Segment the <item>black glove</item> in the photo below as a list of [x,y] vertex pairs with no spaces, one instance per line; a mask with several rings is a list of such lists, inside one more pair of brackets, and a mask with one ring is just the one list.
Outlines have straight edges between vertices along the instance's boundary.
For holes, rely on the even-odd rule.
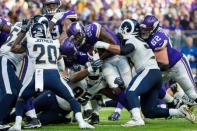
[[21,32],[26,33],[29,29],[31,25],[31,20],[27,19],[23,19],[22,21]]
[[117,77],[114,81],[114,84],[116,84],[120,86],[124,87],[124,82],[121,77]]
[[102,67],[103,63],[103,61],[99,59],[91,62],[91,66],[94,72],[96,72],[96,70],[100,69]]

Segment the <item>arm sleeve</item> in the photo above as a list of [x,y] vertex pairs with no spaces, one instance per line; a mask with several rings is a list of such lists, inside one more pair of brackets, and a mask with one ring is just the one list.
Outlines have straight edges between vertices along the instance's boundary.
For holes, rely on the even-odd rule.
[[135,48],[133,44],[127,44],[121,47],[120,55],[127,55],[135,50]]

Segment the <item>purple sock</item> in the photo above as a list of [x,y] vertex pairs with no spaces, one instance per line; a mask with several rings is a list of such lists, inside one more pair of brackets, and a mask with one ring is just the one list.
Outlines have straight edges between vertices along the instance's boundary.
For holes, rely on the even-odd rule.
[[117,106],[116,107],[116,108],[123,109],[125,107],[120,103],[118,102]]
[[[117,101],[122,104],[119,104],[123,107],[127,108],[128,106],[125,93],[125,90],[123,90],[115,96],[117,96]],[[117,106],[119,106],[118,104]]]

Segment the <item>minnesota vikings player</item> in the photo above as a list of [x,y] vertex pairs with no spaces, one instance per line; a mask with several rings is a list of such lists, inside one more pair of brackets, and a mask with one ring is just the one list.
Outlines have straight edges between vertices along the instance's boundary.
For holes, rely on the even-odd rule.
[[0,17],[0,39],[1,39],[0,43],[0,47],[4,44],[8,37],[11,29],[11,23],[10,23],[6,20],[4,18]]
[[[91,51],[94,45],[98,40],[111,43],[112,44],[116,44],[120,45],[120,42],[115,34],[107,28],[104,27],[97,23],[92,23],[88,25],[84,26],[79,23],[73,23],[68,27],[67,34],[74,42],[79,49],[79,51],[86,52]],[[128,62],[127,58],[123,56],[116,55],[110,54],[106,51],[102,50],[100,54],[101,59],[104,59],[104,64],[102,70],[103,70],[103,74],[110,88],[114,90],[115,93],[120,93],[122,89],[123,86],[127,87],[131,78],[131,69]],[[114,83],[114,81],[120,79],[119,83]]]
[[[139,28],[140,30],[139,23],[135,20],[131,19],[125,19],[121,24],[119,30],[123,37],[124,41],[124,44],[121,48],[119,45],[115,45],[109,44],[105,42],[99,41],[95,44],[94,48],[104,48],[116,54],[125,55],[131,58],[131,60],[133,63],[137,74],[134,76],[126,90],[126,97],[128,104],[129,111],[132,115],[132,119],[123,125],[124,127],[133,126],[138,126],[145,125],[144,121],[141,116],[140,106],[145,117],[150,118],[159,118],[163,117],[176,116],[185,117],[193,122],[195,121],[195,116],[189,110],[185,104],[178,109],[163,109],[157,107],[157,101],[159,92],[162,85],[162,78],[161,73],[157,64],[154,54],[147,44],[139,36]],[[140,100],[138,99],[140,95]]]
[[[78,18],[77,19],[77,14],[73,11],[72,10],[62,11],[60,10],[61,2],[60,0],[44,0],[43,5],[44,6],[43,9],[43,15],[50,21],[52,20],[53,21],[55,25],[51,25],[54,26],[51,31],[51,36],[52,34],[53,39],[60,39],[60,42],[65,38],[66,34],[65,30],[67,30],[67,26],[72,22],[77,20]],[[59,18],[61,18],[62,19],[58,19],[54,21],[53,17],[55,13],[59,13],[57,12],[63,12],[63,16]],[[62,37],[61,35],[62,33]]]
[[26,34],[26,38],[23,44],[16,44],[12,47],[12,51],[17,53],[21,53],[25,51],[28,51],[28,56],[31,58],[29,59],[33,64],[34,66],[32,75],[31,76],[28,81],[24,84],[20,91],[16,106],[16,120],[14,125],[9,129],[10,131],[14,130],[21,131],[22,114],[23,116],[25,102],[26,100],[35,94],[35,92],[41,92],[45,89],[51,90],[52,91],[61,97],[67,100],[75,114],[76,119],[79,123],[79,128],[94,128],[94,127],[85,122],[82,116],[80,106],[79,104],[74,97],[72,91],[65,81],[60,77],[59,72],[57,68],[57,60],[58,60],[60,56],[59,49],[60,45],[59,40],[53,40],[50,34],[49,30],[44,24],[40,23],[34,23],[30,29],[30,31]]
[[[20,61],[22,61],[24,54],[16,54],[12,52],[11,53],[11,48],[14,43],[14,42],[19,36],[19,32],[26,32],[28,29],[29,24],[28,24],[25,19],[21,24],[21,22],[17,22],[14,26],[10,27],[11,32],[5,43],[1,46],[0,53],[1,62],[1,66],[0,70],[1,74],[0,79],[1,79],[0,86],[0,97],[1,95],[0,102],[1,109],[0,112],[0,129],[4,129],[10,127],[8,126],[2,126],[3,122],[5,119],[10,113],[12,109],[15,105],[16,100],[21,86],[21,83],[16,73],[17,66],[19,65]],[[4,32],[5,37],[6,37],[6,33]],[[5,26],[4,24],[3,29]]]
[[152,50],[153,50],[160,68],[163,72],[165,76],[166,77],[175,80],[181,87],[184,91],[187,96],[196,103],[197,101],[197,94],[195,90],[196,86],[192,74],[187,58],[180,52],[174,48],[173,47],[171,43],[170,38],[165,34],[163,30],[160,26],[160,22],[159,21],[156,17],[151,15],[147,15],[141,23],[140,26],[141,37],[146,41]]
[[[104,27],[97,23],[92,23],[88,25],[84,26],[78,22],[74,22],[68,26],[67,34],[70,38],[75,44],[79,51],[87,53],[92,51],[95,43],[100,40],[101,41],[108,42],[115,45],[120,45],[120,42],[115,34],[107,28]],[[127,58],[123,56],[115,55],[112,54],[107,51],[103,50],[101,51],[97,50],[99,51],[100,58],[104,60],[104,63],[102,68],[103,74],[110,88],[113,89],[115,94],[117,93],[117,94],[121,92],[122,88],[121,86],[115,83],[114,82],[116,78],[121,78],[123,82],[124,81],[125,86],[128,86],[129,82],[131,79],[131,71]]]

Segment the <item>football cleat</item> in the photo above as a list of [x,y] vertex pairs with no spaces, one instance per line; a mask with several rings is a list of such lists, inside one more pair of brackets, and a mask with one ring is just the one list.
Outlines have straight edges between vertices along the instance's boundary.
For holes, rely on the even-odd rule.
[[195,116],[189,108],[188,106],[184,105],[182,105],[179,109],[180,112],[184,115],[185,119],[186,119],[192,122],[192,123],[196,123],[196,117]]
[[19,125],[14,124],[13,126],[8,129],[8,131],[21,131],[21,126]]
[[121,125],[121,126],[126,127],[140,126],[144,126],[145,124],[143,120],[141,119],[138,120],[132,119],[130,121],[126,122],[126,123]]
[[100,120],[99,117],[100,116],[95,113],[92,113],[91,117],[88,119],[88,122],[92,125],[99,124]]
[[10,125],[0,125],[0,131],[2,131],[6,130],[10,128]]
[[27,124],[23,126],[22,127],[22,128],[27,129],[36,128],[40,128],[41,127],[41,123],[39,119],[37,118],[32,118],[30,122]]
[[83,111],[83,116],[84,120],[88,120],[91,116],[93,112],[93,110],[89,109],[85,111]]
[[111,115],[111,116],[108,117],[108,120],[113,121],[119,120],[120,116],[121,115],[117,112],[113,112]]
[[95,129],[95,127],[86,122],[82,122],[84,123],[79,123],[79,128],[82,129]]

